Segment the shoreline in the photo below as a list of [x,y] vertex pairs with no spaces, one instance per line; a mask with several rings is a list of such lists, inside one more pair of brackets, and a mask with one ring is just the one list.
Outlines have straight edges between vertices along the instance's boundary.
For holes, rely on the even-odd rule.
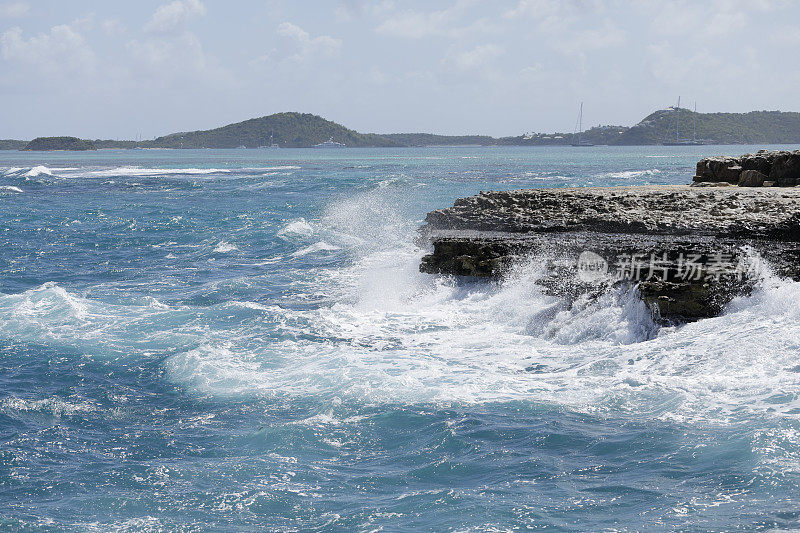
[[[267,151],[271,153],[278,153],[282,151],[313,149],[312,145],[304,147],[283,147],[276,149],[272,148],[250,147],[241,148],[237,147],[224,148],[218,147],[111,147],[97,148],[93,150],[25,150],[14,148],[0,148],[0,153],[23,152],[33,152],[37,153],[48,152],[68,152],[131,151],[154,150],[177,151],[223,150],[228,151]],[[580,147],[574,147],[567,144],[542,144],[538,145],[520,144],[484,144],[470,145],[455,144],[447,145],[391,146],[345,146],[339,150],[386,150],[454,148],[474,149],[479,148],[527,148],[531,149],[564,148],[572,150]],[[617,144],[597,144],[591,147],[586,147],[585,150],[612,148],[616,149],[645,148],[662,147],[667,148],[687,148],[696,149],[706,147],[736,147],[759,146],[792,147],[800,147],[800,142],[795,143],[758,143],[710,144],[687,146],[675,146],[660,144],[631,144],[627,145]],[[586,153],[582,150],[576,150],[576,153]]]

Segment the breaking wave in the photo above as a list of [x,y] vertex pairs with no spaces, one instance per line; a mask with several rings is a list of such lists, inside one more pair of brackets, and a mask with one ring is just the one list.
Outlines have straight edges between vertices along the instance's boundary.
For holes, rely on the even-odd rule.
[[607,172],[600,175],[597,177],[612,179],[633,179],[647,177],[652,177],[661,174],[661,170],[657,169],[647,169],[645,170],[637,170],[614,172]]
[[[438,404],[535,401],[592,413],[642,412],[666,419],[725,419],[736,413],[751,412],[769,416],[796,416],[800,411],[796,355],[800,347],[800,311],[792,304],[800,298],[800,284],[766,275],[753,295],[734,300],[723,315],[677,328],[659,328],[633,290],[614,289],[597,299],[581,298],[572,301],[547,294],[538,283],[538,258],[530,257],[498,282],[473,282],[419,273],[418,266],[424,252],[413,241],[418,221],[403,212],[405,188],[377,186],[346,200],[335,201],[317,218],[288,220],[276,233],[281,240],[295,246],[293,268],[329,251],[343,250],[353,259],[343,266],[307,268],[292,285],[292,297],[267,303],[237,298],[203,307],[162,304],[156,301],[117,302],[81,297],[52,282],[18,294],[0,295],[0,338],[78,347],[95,356],[146,357],[161,349],[170,353],[162,362],[169,378],[196,394],[230,396],[317,395],[324,398],[351,398],[369,402],[434,403]],[[216,241],[214,252],[222,254],[237,250],[230,242]],[[284,261],[267,258],[257,263],[270,270]]]

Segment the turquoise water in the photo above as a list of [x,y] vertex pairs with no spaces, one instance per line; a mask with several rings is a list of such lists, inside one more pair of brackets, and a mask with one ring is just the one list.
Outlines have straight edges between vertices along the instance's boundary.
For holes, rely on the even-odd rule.
[[658,328],[635,297],[620,291],[570,305],[539,292],[535,257],[521,264],[501,283],[477,283],[417,272],[425,248],[416,231],[427,212],[488,189],[689,182],[698,157],[742,153],[757,147],[702,147],[460,148],[305,150],[104,151],[92,153],[0,153],[0,529],[36,531],[493,530],[762,530],[800,528],[800,309],[800,285],[765,274],[754,296],[735,300],[722,316],[675,328]]

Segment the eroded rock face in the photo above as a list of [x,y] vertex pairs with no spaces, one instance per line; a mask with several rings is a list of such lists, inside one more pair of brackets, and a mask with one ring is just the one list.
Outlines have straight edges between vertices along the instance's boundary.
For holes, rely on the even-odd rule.
[[698,162],[694,181],[701,182],[726,182],[734,184],[738,183],[739,175],[743,169],[738,158],[723,156],[718,156],[704,159]]
[[[800,280],[800,189],[749,187],[696,188],[685,186],[628,187],[549,189],[489,192],[457,200],[453,207],[429,213],[421,230],[433,245],[433,252],[423,258],[420,268],[423,272],[485,277],[502,276],[509,266],[527,257],[534,257],[547,268],[539,282],[554,293],[575,294],[596,290],[597,283],[580,279],[580,253],[588,251],[609,267],[608,275],[600,281],[608,285],[623,283],[636,284],[643,299],[664,322],[673,323],[717,315],[733,295],[749,290],[756,276],[752,259],[763,256],[778,274]],[[761,182],[766,175],[751,168],[745,178]]]
[[[714,182],[724,182],[732,184],[741,184],[742,174],[746,171],[756,171],[764,175],[767,179],[761,180],[762,185],[743,185],[747,186],[763,186],[764,181],[773,186],[784,187],[792,187],[800,184],[800,151],[770,151],[762,150],[754,154],[746,154],[739,157],[721,156],[706,158],[698,162],[694,181],[707,183]],[[752,176],[749,181],[753,181]]]
[[774,181],[778,186],[792,187],[800,183],[800,150],[793,152],[775,152],[769,174],[770,181]]
[[743,170],[740,175],[738,186],[743,187],[759,187],[763,186],[764,182],[768,180],[768,176],[757,170]]

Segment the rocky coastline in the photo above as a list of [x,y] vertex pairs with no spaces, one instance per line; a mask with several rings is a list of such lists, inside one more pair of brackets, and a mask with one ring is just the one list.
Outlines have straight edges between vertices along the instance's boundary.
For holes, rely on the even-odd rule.
[[734,296],[749,291],[757,279],[762,259],[778,275],[800,280],[800,186],[800,152],[760,152],[736,158],[717,157],[700,160],[692,185],[546,189],[487,192],[455,201],[454,206],[429,213],[420,232],[433,248],[421,261],[421,272],[488,278],[500,277],[521,260],[535,258],[545,271],[538,281],[548,292],[574,296],[618,285],[633,285],[661,323],[679,323],[717,315]]

